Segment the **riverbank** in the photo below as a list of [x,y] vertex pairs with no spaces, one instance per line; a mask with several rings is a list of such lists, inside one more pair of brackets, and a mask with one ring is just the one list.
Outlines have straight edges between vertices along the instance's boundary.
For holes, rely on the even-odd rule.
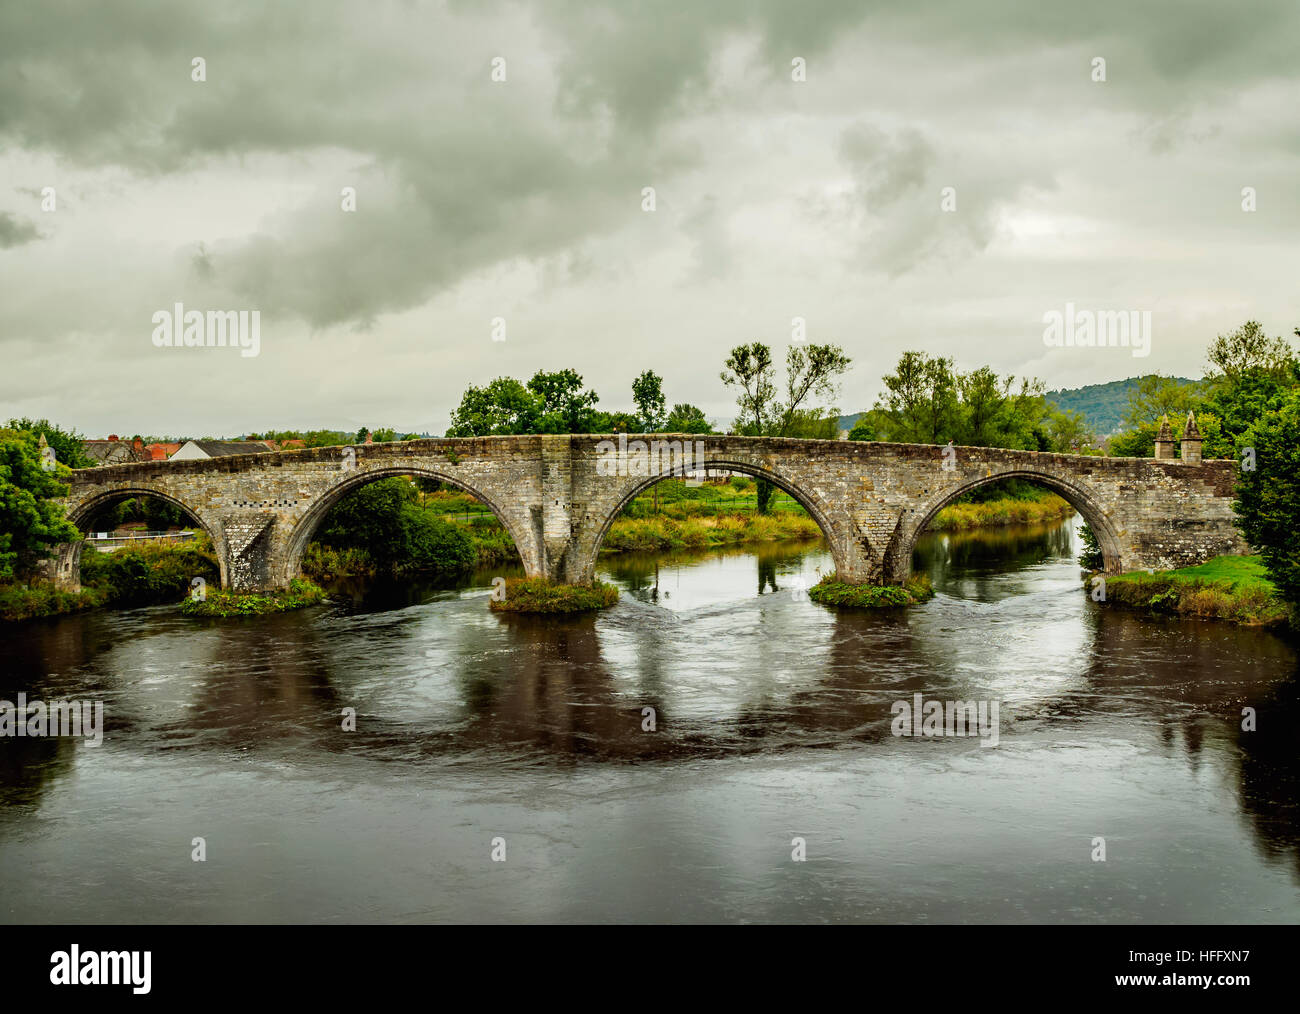
[[[1223,620],[1245,626],[1268,628],[1286,627],[1290,619],[1290,610],[1278,594],[1258,556],[1218,556],[1198,566],[1154,573],[1139,572],[1110,576],[1089,573],[1085,583],[1097,603],[1175,616]],[[1102,586],[1095,581],[1104,576],[1104,600],[1097,599]]]
[[1035,493],[1017,497],[1006,497],[980,502],[956,502],[940,511],[927,527],[932,530],[949,531],[1045,522],[1068,517],[1076,511],[1064,498],[1045,490],[1036,490]]
[[81,560],[81,592],[61,591],[48,582],[13,583],[0,586],[0,621],[17,621],[56,616],[107,606],[123,608],[179,601],[190,593],[194,578],[201,578],[210,588],[219,586],[219,566],[209,538],[199,534],[190,542],[182,544],[171,543],[122,548],[110,553],[84,548]]

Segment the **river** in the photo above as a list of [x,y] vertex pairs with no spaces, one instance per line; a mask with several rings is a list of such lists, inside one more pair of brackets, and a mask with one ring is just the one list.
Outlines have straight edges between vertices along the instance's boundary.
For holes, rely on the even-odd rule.
[[[96,612],[2,629],[0,698],[104,700],[107,717],[102,746],[63,739],[0,739],[0,920],[9,922],[842,921],[885,922],[1294,922],[1300,919],[1300,759],[1292,732],[1300,718],[1296,653],[1281,637],[1219,623],[1147,618],[1091,602],[1080,589],[1075,522],[922,538],[915,564],[933,578],[936,598],[910,610],[860,614],[827,610],[802,593],[831,563],[822,543],[604,560],[603,575],[625,589],[619,604],[602,614],[567,620],[496,615],[486,608],[494,569],[451,589],[410,584],[339,587],[335,604],[292,614],[232,622],[191,621],[169,607]],[[999,701],[999,739],[893,736],[893,702],[925,699]],[[1241,731],[1242,708],[1255,708],[1260,731]],[[356,731],[341,728],[346,708],[356,709]],[[206,861],[191,858],[201,837]]]

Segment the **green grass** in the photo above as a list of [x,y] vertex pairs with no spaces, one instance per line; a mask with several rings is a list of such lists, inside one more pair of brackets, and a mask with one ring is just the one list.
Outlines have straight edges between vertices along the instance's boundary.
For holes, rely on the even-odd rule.
[[81,559],[82,591],[76,592],[60,591],[47,582],[0,584],[0,621],[18,621],[58,615],[107,606],[130,607],[174,602],[188,592],[193,578],[202,577],[210,586],[219,583],[219,568],[209,538],[199,534],[193,540],[182,543],[154,543],[120,548],[110,553],[102,553],[88,545],[83,548]]
[[[1259,556],[1240,556],[1224,555],[1196,566],[1152,573],[1136,572],[1106,577],[1106,603],[1174,615],[1225,620],[1247,626],[1275,627],[1285,625],[1290,618],[1290,609],[1278,594]],[[1089,575],[1087,586],[1091,589],[1093,575]]]
[[809,598],[821,604],[843,608],[870,609],[900,607],[918,604],[932,598],[934,593],[929,580],[925,575],[914,575],[903,585],[854,585],[840,582],[829,576],[824,578],[809,590]]
[[613,605],[618,599],[618,589],[613,585],[595,581],[590,587],[553,583],[542,578],[514,578],[506,580],[503,599],[490,599],[489,606],[493,611],[546,614],[568,614],[605,608]]
[[1053,493],[1044,490],[1036,497],[1011,497],[980,502],[959,502],[942,509],[926,527],[930,530],[961,530],[974,528],[1036,523],[1070,515],[1075,511],[1067,501]]
[[189,596],[180,603],[181,612],[185,615],[199,617],[228,618],[239,616],[257,616],[290,611],[304,608],[324,602],[326,595],[325,590],[303,577],[292,581],[286,590],[264,593],[242,593],[224,589],[209,589],[204,599],[198,601]]

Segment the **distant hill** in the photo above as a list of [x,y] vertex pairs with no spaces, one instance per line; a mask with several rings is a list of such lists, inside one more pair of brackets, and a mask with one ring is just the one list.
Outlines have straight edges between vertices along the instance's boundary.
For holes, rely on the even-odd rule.
[[[1063,410],[1081,412],[1086,418],[1091,428],[1100,436],[1108,436],[1119,432],[1128,409],[1130,389],[1135,386],[1140,378],[1132,377],[1127,379],[1069,389],[1062,389],[1046,392],[1046,398]],[[839,416],[839,429],[851,430],[863,412]],[[1197,381],[1186,378],[1173,378],[1184,384],[1193,384]]]
[[[1138,382],[1139,378],[1133,377],[1101,384],[1088,385],[1080,388],[1055,390],[1046,392],[1047,400],[1054,403],[1063,410],[1080,412],[1086,417],[1091,428],[1100,436],[1108,436],[1119,432],[1128,409],[1130,391]],[[1183,384],[1189,385],[1197,382],[1186,378],[1173,378]]]

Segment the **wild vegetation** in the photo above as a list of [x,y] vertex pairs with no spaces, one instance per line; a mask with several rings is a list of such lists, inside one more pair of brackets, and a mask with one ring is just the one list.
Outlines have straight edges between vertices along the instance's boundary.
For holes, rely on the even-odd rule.
[[618,589],[613,585],[596,581],[589,587],[554,583],[542,579],[514,578],[506,580],[502,597],[489,599],[492,611],[544,614],[569,614],[607,608],[618,601]]
[[[1137,572],[1105,578],[1105,603],[1178,616],[1221,619],[1248,626],[1277,627],[1288,623],[1290,610],[1259,556],[1220,556],[1194,567],[1155,573]],[[1096,596],[1097,585],[1089,577],[1089,586]]]
[[918,604],[932,598],[934,593],[929,580],[925,575],[914,575],[903,585],[856,585],[840,582],[829,576],[824,578],[811,588],[808,593],[812,600],[825,605],[856,609],[874,609],[900,607]]
[[187,616],[221,618],[264,615],[301,609],[324,602],[326,595],[324,589],[304,577],[292,581],[286,590],[261,593],[241,593],[218,588],[210,589],[203,598],[188,597],[181,602],[181,612]]

